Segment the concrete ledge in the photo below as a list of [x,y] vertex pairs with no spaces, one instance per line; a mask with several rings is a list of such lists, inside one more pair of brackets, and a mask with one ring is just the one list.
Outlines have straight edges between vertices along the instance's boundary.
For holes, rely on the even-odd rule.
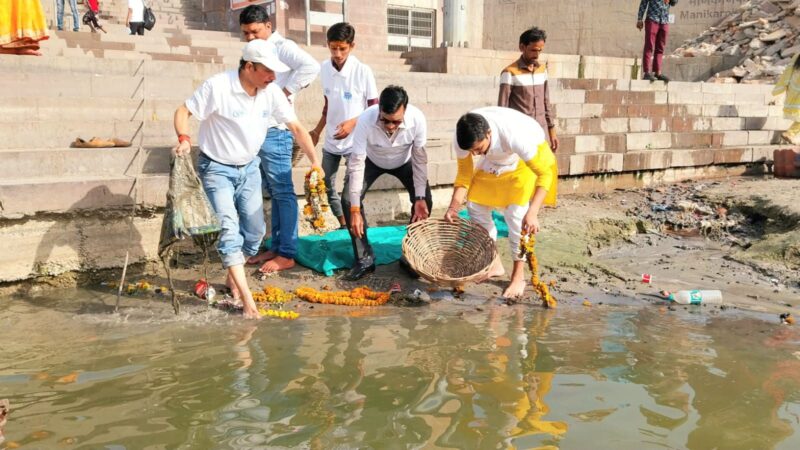
[[3,180],[0,184],[0,219],[29,217],[42,212],[52,213],[72,212],[111,208],[129,207],[133,204],[163,206],[165,202],[169,177],[165,175],[149,175],[136,178],[120,176],[116,177],[87,177],[52,179],[44,181],[21,180],[10,182]]
[[[100,209],[82,214],[52,214],[14,221],[4,220],[0,229],[0,238],[5,244],[5,251],[0,253],[0,283],[10,282],[43,276],[53,276],[73,271],[86,271],[98,269],[120,268],[124,262],[125,252],[129,250],[132,263],[155,261],[163,214],[157,213],[144,217],[136,217],[130,222],[125,208]],[[758,172],[742,164],[721,166],[706,166],[592,175],[562,178],[558,187],[560,195],[602,192],[617,188],[638,188],[693,179],[738,176]],[[372,221],[394,219],[409,213],[410,205],[405,190],[369,191],[365,204]],[[448,186],[433,189],[434,209],[441,211],[449,204],[452,188]],[[265,201],[266,214],[270,215],[269,202]]]

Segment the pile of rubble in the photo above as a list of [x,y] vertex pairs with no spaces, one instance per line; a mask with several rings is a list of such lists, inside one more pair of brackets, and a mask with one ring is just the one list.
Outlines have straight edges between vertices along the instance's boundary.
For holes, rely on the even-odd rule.
[[736,67],[717,74],[708,81],[724,83],[749,82],[774,82],[782,73],[795,54],[800,53],[800,0],[753,0],[743,4],[736,13],[730,15],[695,39],[688,41],[674,52],[675,56],[689,57],[715,55],[721,56],[740,57],[740,62]]
[[[681,183],[672,185],[645,189],[647,201],[628,210],[628,214],[637,218],[644,232],[685,237],[701,236],[731,245],[748,246],[748,237],[755,233],[752,226],[744,215],[738,212],[729,212],[726,206],[709,201],[702,192],[708,186],[704,184]],[[718,181],[710,185],[719,185]]]

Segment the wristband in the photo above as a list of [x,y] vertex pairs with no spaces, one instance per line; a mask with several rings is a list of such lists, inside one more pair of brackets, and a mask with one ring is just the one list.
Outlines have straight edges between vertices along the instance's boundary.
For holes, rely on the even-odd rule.
[[350,212],[352,213],[356,212],[360,212],[361,211],[360,206],[351,206],[350,208]]
[[191,146],[191,139],[189,135],[183,134],[179,134],[178,137],[178,141],[179,143],[183,143],[185,141],[189,143]]

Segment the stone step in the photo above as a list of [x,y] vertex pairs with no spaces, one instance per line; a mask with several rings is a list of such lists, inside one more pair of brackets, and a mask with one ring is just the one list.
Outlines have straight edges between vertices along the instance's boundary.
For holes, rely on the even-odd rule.
[[83,58],[73,58],[61,56],[50,56],[39,58],[21,58],[11,55],[0,55],[0,72],[6,73],[23,74],[47,74],[58,73],[59,77],[71,74],[98,74],[104,76],[122,75],[129,76],[139,76],[146,75],[162,77],[191,77],[199,80],[203,80],[228,68],[221,64],[201,63],[187,64],[174,61],[150,61],[144,62],[139,60],[104,59],[91,57]]
[[75,102],[85,102],[95,98],[180,98],[184,99],[191,95],[203,80],[193,80],[187,77],[148,77],[146,82],[141,76],[102,75],[96,74],[71,74],[65,73],[59,76],[57,84],[53,82],[52,75],[47,73],[18,73],[13,77],[3,77],[0,81],[0,98],[37,97],[67,97],[79,99]]
[[61,177],[79,177],[128,176],[162,174],[169,172],[171,147],[150,147],[141,149],[136,146],[122,148],[44,148],[0,149],[0,179],[9,182],[15,180],[48,180]]
[[[175,135],[172,119],[153,122],[148,121],[143,125],[141,121],[97,121],[93,122],[69,120],[62,120],[57,122],[50,121],[44,122],[0,123],[0,149],[59,148],[67,147],[78,137],[87,140],[93,137],[97,137],[105,139],[117,138],[137,143],[142,139],[142,144],[149,146],[163,146],[174,145]],[[196,137],[197,129],[197,121],[190,121],[191,134]]]
[[87,101],[78,101],[71,97],[22,97],[4,99],[3,113],[0,117],[0,123],[45,122],[55,122],[67,119],[94,122],[101,120],[106,121],[110,120],[117,121],[145,120],[150,121],[165,120],[172,117],[176,109],[181,103],[181,99],[148,99],[144,101],[140,98],[126,98],[92,97]]
[[52,177],[48,180],[30,179],[16,179],[10,180],[0,179],[0,218],[17,218],[34,215],[38,213],[52,213],[75,212],[83,210],[130,207],[134,204],[160,206],[164,205],[168,188],[169,175],[143,175],[136,178],[119,175],[92,177],[83,176],[71,177]]

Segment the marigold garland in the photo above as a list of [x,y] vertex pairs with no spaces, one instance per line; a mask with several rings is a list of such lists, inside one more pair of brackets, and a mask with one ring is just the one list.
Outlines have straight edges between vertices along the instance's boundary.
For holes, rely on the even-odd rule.
[[327,200],[327,191],[321,171],[317,168],[312,168],[305,176],[304,188],[306,203],[303,209],[303,214],[305,218],[311,225],[314,230],[318,232],[323,231],[326,225],[323,213],[328,211],[329,207]]
[[556,299],[550,294],[549,289],[546,283],[540,280],[538,273],[538,261],[535,252],[535,237],[532,233],[521,237],[520,242],[520,256],[525,258],[528,263],[529,268],[532,274],[531,280],[534,290],[542,301],[544,306],[554,309],[557,305]]
[[293,311],[288,311],[269,309],[260,308],[258,309],[260,317],[270,317],[282,319],[287,320],[294,320],[298,318],[299,314]]
[[309,287],[301,287],[295,290],[295,295],[304,300],[313,303],[352,306],[379,306],[385,304],[390,298],[389,292],[377,292],[365,287],[358,287],[348,291],[343,291],[321,292]]
[[258,303],[285,303],[293,299],[294,295],[283,290],[277,287],[269,286],[265,286],[261,292],[253,292],[253,299]]

